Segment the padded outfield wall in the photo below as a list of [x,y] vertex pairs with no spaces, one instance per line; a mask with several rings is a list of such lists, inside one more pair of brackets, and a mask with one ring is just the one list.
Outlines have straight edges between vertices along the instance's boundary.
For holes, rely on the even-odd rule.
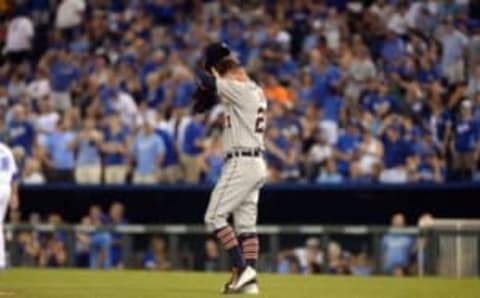
[[[402,212],[406,214],[409,224],[415,224],[419,215],[428,211],[437,217],[450,218],[480,218],[480,184],[462,184],[426,185],[364,185],[352,184],[330,185],[299,185],[287,184],[266,186],[261,193],[259,223],[264,224],[388,224],[391,215],[395,212]],[[131,223],[202,223],[203,216],[212,186],[161,185],[149,186],[88,186],[66,185],[48,185],[46,186],[22,186],[20,191],[21,199],[21,208],[23,216],[35,211],[45,216],[50,212],[59,212],[67,222],[76,222],[88,212],[88,208],[93,204],[99,204],[106,209],[113,201],[119,201],[125,204],[127,217]]]

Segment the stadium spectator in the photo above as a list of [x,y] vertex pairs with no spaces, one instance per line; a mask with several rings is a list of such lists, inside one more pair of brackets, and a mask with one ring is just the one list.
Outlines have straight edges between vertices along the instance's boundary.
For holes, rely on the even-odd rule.
[[465,73],[465,65],[463,60],[468,43],[468,37],[464,35],[461,31],[454,27],[453,20],[449,18],[445,22],[443,30],[440,34],[439,38],[442,45],[442,58],[441,56],[442,71],[449,84],[459,83],[465,80],[464,71]]
[[358,124],[353,122],[349,122],[344,132],[341,133],[338,140],[336,144],[335,152],[336,160],[337,165],[336,166],[337,170],[345,177],[349,177],[350,168],[353,161],[360,142],[360,136],[358,130]]
[[328,159],[326,162],[325,169],[321,171],[317,179],[317,182],[320,183],[336,184],[341,183],[343,179],[342,175],[338,172],[336,168],[336,164],[334,159]]
[[125,183],[127,172],[126,160],[128,139],[129,137],[129,130],[121,124],[120,118],[118,114],[111,114],[108,119],[108,124],[103,134],[104,136],[104,141],[101,147],[102,152],[104,155],[103,161],[105,165],[105,171],[104,175],[105,183],[110,184],[120,184]]
[[175,145],[175,141],[174,137],[170,131],[165,127],[158,127],[158,125],[155,129],[155,133],[160,137],[163,142],[165,146],[165,153],[161,167],[162,171],[160,174],[161,177],[159,177],[161,182],[171,183],[175,183],[181,180],[181,172],[177,148]]
[[320,249],[320,241],[316,238],[311,237],[307,239],[304,247],[295,248],[294,250],[286,251],[280,254],[278,258],[277,270],[279,273],[283,273],[298,272],[303,274],[307,274],[318,273],[321,271],[321,265],[323,264],[324,258],[322,253]]
[[480,63],[475,66],[473,74],[470,78],[468,82],[467,90],[467,94],[471,100],[472,99],[479,93],[480,93]]
[[459,118],[453,123],[454,137],[454,160],[455,168],[458,179],[467,180],[471,180],[476,167],[476,163],[479,146],[479,131],[478,120],[472,119],[472,101],[466,100],[461,103]]
[[406,166],[407,166],[407,159],[412,156],[413,153],[410,144],[402,138],[399,125],[394,124],[390,124],[386,129],[385,135],[383,137],[383,145],[385,149],[384,162],[384,169],[381,175],[381,181],[385,183],[403,183],[408,181]]
[[[55,232],[46,234],[43,239],[43,243],[40,250],[38,264],[42,267],[62,267],[66,265],[67,261],[66,239],[66,235],[61,231],[57,231]],[[48,219],[48,223],[54,227],[62,224],[62,220],[59,214],[50,214]]]
[[56,126],[60,118],[60,114],[56,111],[54,109],[52,101],[47,97],[42,97],[36,101],[39,107],[39,112],[34,123],[37,139],[40,144],[46,141],[46,137],[51,133],[55,131]]
[[28,156],[32,155],[33,151],[33,147],[35,142],[35,134],[33,126],[27,118],[27,113],[26,108],[21,104],[17,104],[19,105],[14,106],[12,113],[13,113],[11,121],[8,122],[7,127],[8,131],[9,145],[13,148],[17,147],[22,148],[23,152]]
[[25,165],[22,173],[22,177],[21,179],[22,183],[27,184],[43,184],[47,181],[46,180],[43,174],[40,169],[40,163],[38,159],[34,158],[27,158],[25,161]]
[[[417,272],[413,272],[421,276],[425,275],[424,269],[426,264],[425,263],[427,241],[427,237],[418,237],[417,240],[415,249],[416,253],[416,266]],[[429,213],[425,213],[418,218],[417,225],[420,229],[424,229],[430,227],[433,223],[434,217]]]
[[216,136],[210,140],[210,144],[207,148],[202,159],[203,163],[203,171],[205,174],[205,181],[212,184],[216,183],[220,177],[223,164],[224,160],[224,155],[222,145],[222,140],[220,136]]
[[[90,237],[88,233],[82,232],[75,232],[75,267],[86,268],[90,267]],[[80,226],[87,228],[92,225],[91,220],[89,216],[84,216],[80,222]]]
[[55,27],[60,30],[61,30],[65,37],[70,40],[73,38],[75,33],[80,30],[80,26],[83,19],[83,14],[86,9],[86,4],[84,0],[62,0],[58,6],[55,23]]
[[328,160],[331,160],[334,156],[334,151],[333,147],[326,142],[320,130],[317,130],[313,142],[314,142],[307,154],[306,158],[307,158],[306,164],[307,168],[305,169],[307,172],[306,176],[310,178],[309,180],[314,177],[318,177],[318,174],[323,172]]
[[39,257],[40,251],[40,244],[36,238],[35,233],[25,231],[18,234],[18,241],[20,248],[19,255],[20,265],[25,266],[36,266]]
[[165,242],[163,238],[159,236],[153,236],[150,241],[150,249],[144,254],[143,259],[143,268],[153,270],[168,270],[171,268],[171,264],[168,255]]
[[205,243],[205,254],[202,261],[202,270],[208,272],[220,271],[220,256],[218,247],[217,243],[215,239],[208,239]]
[[50,80],[51,88],[51,97],[55,109],[62,111],[65,111],[71,108],[73,104],[72,99],[72,95],[71,93],[80,78],[80,71],[72,54],[66,48],[62,48],[56,51],[46,54],[44,63],[48,64]]
[[363,131],[363,136],[362,141],[359,146],[358,153],[358,165],[361,176],[371,176],[373,172],[375,166],[382,164],[384,152],[383,144],[377,139],[368,127],[365,127]]
[[370,276],[372,273],[372,267],[369,261],[368,256],[366,253],[361,253],[356,256],[353,256],[351,264],[349,269],[352,275],[359,276]]
[[[100,268],[103,269],[107,269],[111,268],[111,255],[110,257],[111,250],[112,238],[111,234],[105,231],[97,231],[89,234],[89,267],[92,269]],[[96,227],[101,227],[108,223],[108,219],[102,211],[101,207],[97,205],[90,206],[89,214],[89,218],[92,225]]]
[[[111,263],[113,267],[122,268],[123,266],[123,234],[113,232],[111,236],[112,238],[111,248],[110,251]],[[110,207],[109,212],[110,225],[124,225],[128,223],[128,221],[124,215],[124,205],[118,202],[114,202]]]
[[192,118],[185,128],[181,152],[181,160],[185,177],[185,182],[190,183],[197,183],[200,181],[201,171],[201,154],[204,149],[204,144],[205,130],[204,119],[205,115],[200,114],[192,117]]
[[8,24],[6,41],[5,46],[5,52],[6,52],[8,61],[13,64],[18,64],[26,60],[30,60],[31,58],[30,53],[31,55],[32,44],[35,33],[35,29],[31,17],[21,12],[21,8],[19,6],[13,17]]
[[153,126],[147,118],[144,121],[142,130],[138,133],[132,144],[131,152],[135,167],[133,177],[133,183],[138,184],[153,184],[159,181],[159,168],[163,163],[166,149],[162,138],[155,134]]
[[[396,276],[402,276],[408,273],[408,268],[410,264],[410,258],[414,248],[415,239],[410,235],[403,234],[398,232],[393,232],[383,236],[382,241],[383,267],[383,273]],[[391,226],[393,228],[403,228],[405,225],[405,216],[400,213],[392,215]]]
[[57,126],[55,131],[48,135],[43,145],[43,158],[44,162],[48,167],[48,181],[55,182],[74,182],[74,172],[75,162],[74,158],[75,134],[71,129],[71,121],[69,116],[65,115],[57,122]]
[[96,128],[96,124],[94,118],[86,118],[83,122],[83,128],[77,135],[75,146],[77,150],[76,158],[75,181],[80,184],[97,184],[101,182],[101,162],[100,149],[103,139],[103,134]]
[[343,251],[341,245],[335,241],[332,241],[328,243],[327,255],[328,273],[339,274],[350,274],[350,270],[349,266],[350,262],[350,258],[349,254]]

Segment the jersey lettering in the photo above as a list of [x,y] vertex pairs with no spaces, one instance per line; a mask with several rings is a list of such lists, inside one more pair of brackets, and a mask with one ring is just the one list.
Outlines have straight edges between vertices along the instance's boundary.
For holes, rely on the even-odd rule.
[[10,167],[10,165],[9,158],[7,157],[2,157],[0,160],[0,171],[9,171]]
[[257,109],[257,116],[255,126],[255,132],[258,133],[263,133],[265,130],[265,109],[261,107]]

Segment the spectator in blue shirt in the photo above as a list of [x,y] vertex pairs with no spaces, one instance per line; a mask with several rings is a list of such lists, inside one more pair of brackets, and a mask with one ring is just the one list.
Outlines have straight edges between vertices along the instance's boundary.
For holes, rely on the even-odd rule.
[[100,149],[103,139],[103,134],[96,127],[96,123],[94,118],[89,117],[84,120],[83,130],[78,133],[76,141],[76,148],[77,150],[75,176],[76,182],[82,184],[97,184],[101,182],[101,162]]
[[360,136],[358,130],[357,124],[353,122],[350,122],[347,127],[344,133],[340,135],[336,145],[335,153],[337,161],[337,170],[345,177],[349,177],[350,168],[355,157],[356,151],[358,150],[360,142]]
[[400,129],[402,129],[395,124],[390,124],[387,128],[382,140],[384,148],[384,169],[380,178],[382,182],[391,183],[399,183],[408,181],[406,166],[407,166],[407,159],[414,154],[411,144],[404,139],[401,134]]
[[428,153],[421,157],[420,161],[416,170],[416,176],[417,174],[416,180],[417,182],[434,183],[441,183],[445,181],[446,177],[446,173],[444,165],[439,157],[434,153]]
[[101,147],[102,153],[104,154],[105,176],[105,183],[110,184],[121,184],[125,183],[127,170],[126,163],[127,146],[129,134],[128,130],[122,126],[119,114],[112,114],[109,118],[108,125],[103,133],[104,137],[104,141]]
[[441,59],[443,76],[447,79],[449,84],[459,83],[465,80],[465,67],[463,58],[465,54],[465,51],[468,45],[468,38],[460,31],[455,28],[451,20],[450,20],[445,23],[444,31],[440,39],[442,46],[442,55]]
[[[407,274],[410,261],[414,246],[415,240],[413,236],[393,232],[383,236],[382,241],[383,267],[383,272],[390,275],[401,276]],[[399,213],[392,216],[392,228],[403,228],[405,225],[405,218],[403,214]]]
[[181,177],[180,167],[179,163],[179,159],[177,149],[173,135],[165,128],[156,128],[155,132],[162,140],[165,146],[165,155],[163,159],[160,181],[170,183],[175,183],[179,181]]
[[[123,238],[124,240],[123,234],[114,232],[111,235],[111,239],[112,239],[110,251],[111,265],[114,267],[121,268],[126,264],[123,264]],[[124,205],[119,202],[115,202],[110,206],[109,213],[109,219],[111,225],[124,225],[128,224],[128,220],[124,216],[125,211]]]
[[377,116],[381,118],[386,116],[394,111],[395,107],[395,102],[392,96],[389,95],[389,88],[384,81],[383,83],[378,85],[378,95],[373,97],[370,105],[369,110]]
[[213,184],[217,182],[220,177],[224,161],[224,154],[222,148],[222,140],[220,136],[212,138],[210,145],[206,151],[204,155],[203,162],[203,169],[205,173],[205,181],[208,183]]
[[308,107],[314,100],[314,93],[313,80],[312,75],[310,71],[302,71],[300,75],[300,79],[299,86],[296,86],[297,93],[297,97],[296,108],[298,112],[304,114]]
[[166,244],[164,240],[159,236],[152,236],[150,243],[150,248],[145,254],[143,258],[143,268],[151,270],[166,270],[170,269],[171,265],[166,248]]
[[405,45],[402,39],[393,31],[390,28],[387,33],[386,37],[382,44],[381,54],[384,62],[386,66],[391,66],[395,62],[399,60],[404,56],[405,52]]
[[9,144],[11,148],[19,147],[22,148],[23,152],[30,156],[32,155],[35,137],[35,134],[33,126],[26,118],[26,111],[24,106],[19,104],[13,108],[13,119],[7,124]]
[[46,163],[49,167],[49,182],[74,182],[74,174],[75,160],[74,156],[75,140],[75,133],[71,129],[71,121],[68,116],[64,116],[59,121],[57,125],[57,129],[49,135],[47,137],[44,146],[46,150],[45,159]]
[[231,22],[228,26],[228,36],[224,39],[226,44],[238,55],[241,64],[246,65],[248,61],[247,61],[249,54],[249,46],[247,41],[244,35],[244,32],[242,26],[236,22]]
[[50,66],[50,82],[52,91],[51,94],[52,100],[56,109],[63,111],[69,109],[72,105],[71,91],[80,76],[80,72],[76,65],[72,62],[73,58],[69,52],[65,49],[61,49],[58,53],[53,56],[53,60]]
[[324,97],[320,104],[321,111],[323,112],[323,118],[320,123],[320,127],[322,130],[323,135],[328,144],[333,145],[337,143],[338,137],[338,128],[341,118],[344,118],[343,111],[343,99],[335,87],[332,86],[329,93]]
[[166,148],[162,139],[155,133],[151,123],[146,118],[143,124],[143,128],[137,135],[133,142],[131,150],[132,157],[135,164],[133,179],[133,183],[138,184],[152,184],[158,182],[158,168],[162,165],[165,155]]
[[335,66],[331,65],[325,57],[320,56],[316,58],[316,62],[315,67],[312,71],[313,80],[314,86],[314,93],[316,101],[319,102],[327,95],[331,87],[337,87],[339,82],[342,78],[342,74],[340,70]]
[[479,149],[479,141],[480,131],[479,123],[472,118],[472,104],[470,100],[466,100],[461,103],[459,118],[453,123],[454,139],[454,166],[457,178],[470,180],[476,167],[476,155]]
[[150,73],[146,80],[146,92],[145,97],[147,104],[147,108],[154,110],[162,103],[165,97],[165,88],[162,82],[160,75],[157,73]]
[[[99,268],[108,269],[112,267],[110,252],[111,252],[112,237],[110,233],[106,231],[97,231],[90,234],[89,268],[94,269]],[[100,228],[108,223],[108,219],[103,212],[100,206],[96,205],[90,206],[89,215],[90,221],[93,226]]]
[[183,170],[185,174],[185,182],[190,183],[197,183],[200,181],[201,171],[201,156],[204,146],[204,138],[206,134],[204,122],[204,115],[199,114],[192,116],[191,120],[185,128],[183,141],[181,149],[181,159]]
[[343,176],[338,172],[336,168],[336,164],[334,159],[330,159],[328,160],[327,160],[325,169],[321,172],[317,179],[317,182],[320,183],[337,184],[342,182],[343,180]]

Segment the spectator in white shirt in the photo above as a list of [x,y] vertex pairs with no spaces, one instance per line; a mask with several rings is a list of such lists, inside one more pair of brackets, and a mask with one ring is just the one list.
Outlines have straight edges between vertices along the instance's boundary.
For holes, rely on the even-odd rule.
[[66,38],[70,40],[73,38],[76,30],[82,22],[83,14],[86,9],[86,5],[85,0],[63,0],[58,7],[57,11],[55,24],[57,29],[61,30]]
[[45,141],[45,137],[49,134],[55,131],[56,125],[61,116],[54,110],[52,101],[47,97],[38,101],[40,112],[35,119],[35,124],[34,122],[35,129],[37,133],[39,143],[43,143]]
[[29,158],[25,161],[25,165],[24,170],[22,174],[22,183],[27,184],[44,184],[45,182],[45,178],[43,174],[40,170],[40,163],[37,159],[33,158]]
[[408,29],[408,25],[407,12],[405,5],[399,4],[396,11],[391,17],[388,22],[388,28],[399,35],[404,36],[406,35]]
[[34,28],[32,20],[27,16],[18,14],[8,23],[7,34],[6,42],[4,51],[7,55],[8,61],[13,64],[18,64],[30,58],[30,52],[32,48],[32,43],[34,35]]

